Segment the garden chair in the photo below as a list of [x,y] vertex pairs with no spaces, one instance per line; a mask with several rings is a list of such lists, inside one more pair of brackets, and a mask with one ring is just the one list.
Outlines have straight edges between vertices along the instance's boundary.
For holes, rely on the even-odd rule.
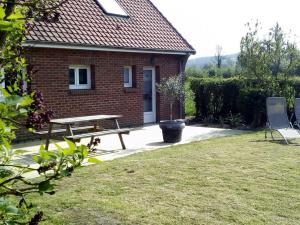
[[[282,97],[269,97],[266,102],[267,108],[267,128],[270,130],[272,139],[274,140],[273,133],[274,130],[278,131],[280,134],[284,139],[287,144],[289,139],[293,139],[300,138],[300,134],[297,130],[293,128],[292,124],[289,122],[287,114],[286,100]],[[266,129],[265,137],[267,137],[267,131]]]
[[295,111],[294,113],[296,121],[294,123],[295,127],[296,125],[299,130],[300,128],[300,98],[296,98],[295,101]]

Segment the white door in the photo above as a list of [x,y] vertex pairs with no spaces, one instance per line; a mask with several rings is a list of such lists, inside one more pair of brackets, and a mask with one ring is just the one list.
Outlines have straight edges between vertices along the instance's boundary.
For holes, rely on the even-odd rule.
[[144,107],[144,123],[151,123],[156,122],[156,99],[155,80],[155,69],[151,67],[145,67],[143,73],[144,91],[143,95]]

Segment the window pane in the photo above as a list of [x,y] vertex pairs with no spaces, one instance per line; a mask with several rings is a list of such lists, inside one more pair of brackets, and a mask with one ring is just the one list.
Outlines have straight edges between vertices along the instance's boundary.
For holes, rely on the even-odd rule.
[[118,3],[117,1],[113,0],[97,0],[97,1],[106,12],[106,13],[116,15],[127,16],[127,14],[121,7]]
[[129,68],[124,68],[124,83],[126,83],[126,84],[130,82],[130,80],[129,75],[130,77],[129,72]]
[[144,112],[152,112],[153,110],[153,106],[152,102],[153,102],[152,98],[153,94],[152,83],[152,71],[150,70],[144,70]]
[[69,69],[69,85],[75,85],[75,70],[73,69]]
[[79,83],[80,85],[84,84],[88,84],[87,73],[87,69],[79,69]]

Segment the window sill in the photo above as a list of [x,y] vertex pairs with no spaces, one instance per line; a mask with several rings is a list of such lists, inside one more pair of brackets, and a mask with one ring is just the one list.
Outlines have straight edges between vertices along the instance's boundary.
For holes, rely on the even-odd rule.
[[68,93],[71,95],[91,95],[96,94],[96,90],[92,89],[70,89],[72,90],[68,90]]
[[138,92],[138,89],[137,88],[129,87],[124,87],[124,93],[134,93]]

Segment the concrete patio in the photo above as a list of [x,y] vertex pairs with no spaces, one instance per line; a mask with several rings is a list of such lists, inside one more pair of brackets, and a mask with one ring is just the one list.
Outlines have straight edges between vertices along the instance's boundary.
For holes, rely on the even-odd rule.
[[[155,149],[168,147],[173,145],[184,144],[207,139],[228,136],[242,133],[244,131],[236,130],[224,129],[203,127],[198,125],[188,126],[184,129],[181,143],[172,144],[164,143],[162,137],[161,131],[158,125],[151,125],[138,128],[127,135],[123,135],[124,141],[126,145],[127,149],[123,151],[118,136],[114,134],[101,137],[101,144],[97,146],[97,150],[95,153],[91,153],[90,155],[104,161],[111,160],[141,152],[154,150]],[[21,149],[28,152],[14,159],[22,164],[31,165],[35,164],[31,156],[37,153],[41,145],[46,142],[42,140],[41,140],[17,144],[12,147],[15,149]],[[55,142],[62,147],[67,147],[66,142]],[[80,143],[86,145],[90,139],[82,139]],[[49,150],[55,150],[55,146],[51,143]]]

